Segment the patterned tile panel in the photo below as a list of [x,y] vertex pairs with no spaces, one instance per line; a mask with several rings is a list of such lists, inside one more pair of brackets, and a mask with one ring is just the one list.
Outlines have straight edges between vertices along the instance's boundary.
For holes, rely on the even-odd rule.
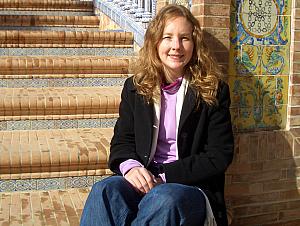
[[276,76],[261,76],[247,77],[241,76],[239,77],[230,77],[229,82],[231,87],[232,107],[231,111],[234,125],[236,130],[250,130],[272,128],[284,128],[286,122],[287,100],[287,96],[288,76],[274,77]]
[[41,56],[45,55],[62,56],[76,56],[74,55],[82,56],[86,55],[93,56],[129,56],[134,54],[134,52],[133,48],[0,48],[0,56]]
[[231,109],[234,127],[238,131],[242,131],[265,130],[277,128],[285,128],[286,122],[288,89],[290,68],[289,69],[290,61],[290,26],[291,1],[287,0],[233,0],[231,10],[230,39],[231,39],[229,71],[229,82],[231,87],[232,97],[232,109]]
[[94,14],[92,10],[91,12],[85,11],[48,11],[40,10],[42,11],[36,10],[31,11],[13,10],[0,10],[0,15],[53,15],[66,16],[70,15],[75,16],[94,16]]
[[75,177],[55,178],[28,179],[6,180],[0,180],[0,192],[10,192],[21,191],[42,190],[66,189],[73,188],[86,188],[90,187],[95,183],[109,176],[107,175],[103,176],[79,176]]
[[0,131],[26,130],[30,130],[51,129],[58,129],[81,128],[109,128],[114,127],[114,126],[116,122],[117,118],[103,118],[101,119],[87,119],[53,120],[22,120],[16,121],[10,120],[4,121],[0,121]]
[[0,79],[0,87],[13,88],[28,88],[32,87],[36,88],[51,87],[90,87],[117,86],[121,86],[124,84],[126,77],[111,77],[107,78],[103,77],[97,78],[98,77],[94,78],[54,78],[44,79],[40,78],[28,79]]

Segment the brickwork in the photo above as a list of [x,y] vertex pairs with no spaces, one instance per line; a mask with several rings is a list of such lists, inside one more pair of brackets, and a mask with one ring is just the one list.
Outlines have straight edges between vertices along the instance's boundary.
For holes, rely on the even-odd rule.
[[132,33],[126,32],[100,32],[72,31],[51,31],[43,30],[33,31],[7,30],[1,31],[0,29],[0,36],[1,42],[0,47],[41,47],[64,47],[68,48],[77,47],[122,47],[131,47],[132,45],[133,36]]
[[[80,216],[84,206],[84,203],[89,193],[89,188],[83,188],[81,189],[55,190],[49,191],[24,192],[18,193],[0,193],[1,204],[0,205],[0,221],[2,225],[40,225],[63,226],[74,226],[79,225]],[[6,217],[10,215],[10,218]]]
[[[255,41],[258,36],[253,35],[253,41],[251,45],[247,38],[251,32],[241,29],[245,25],[240,21],[243,16],[242,7],[247,11],[248,4],[258,4],[258,1],[250,1],[204,0],[193,0],[191,10],[200,22],[206,34],[206,39],[210,48],[215,54],[219,62],[227,66],[230,59],[228,71],[229,82],[232,93],[232,115],[235,132],[235,154],[233,162],[226,175],[226,195],[229,207],[233,215],[233,226],[275,225],[280,226],[286,225],[295,226],[300,224],[300,169],[299,155],[300,151],[299,129],[289,130],[274,130],[274,127],[261,125],[260,129],[257,122],[250,128],[249,121],[245,120],[240,122],[235,119],[242,116],[248,117],[252,110],[247,111],[245,108],[235,109],[243,103],[249,103],[252,109],[255,105],[255,100],[243,96],[244,92],[248,95],[256,92],[257,102],[260,97],[270,104],[275,100],[279,110],[279,115],[271,110],[264,114],[264,121],[266,125],[278,124],[284,128],[286,121],[284,106],[288,104],[287,91],[289,83],[288,77],[289,71],[288,63],[293,61],[292,82],[290,89],[290,126],[299,125],[298,97],[300,82],[297,75],[298,65],[298,40],[297,26],[298,22],[299,2],[295,0],[295,17],[294,22],[295,36],[293,56],[294,60],[289,61],[289,30],[288,21],[291,17],[289,8],[292,1],[285,1],[280,11],[281,19],[285,25],[281,27],[281,33],[277,31],[264,36],[271,41],[273,34],[278,54],[276,58],[284,57],[284,67],[281,68],[281,72],[268,72],[261,70],[245,69],[249,63],[243,68],[238,66],[247,60],[255,62],[258,58],[254,48],[266,48]],[[266,56],[271,55],[274,50],[272,48],[260,52]],[[271,77],[261,78],[272,73],[278,73],[276,79]],[[268,99],[263,96],[269,93],[277,97]],[[261,15],[265,9],[262,4]],[[266,130],[256,133],[255,130]],[[260,82],[256,81],[258,74]],[[270,120],[265,116],[270,114]],[[276,37],[281,36],[280,42]],[[286,47],[288,52],[282,51]],[[259,107],[255,110],[259,113]],[[254,114],[255,120],[259,120]]]
[[193,0],[191,10],[194,16],[199,20],[200,24],[204,31],[205,36],[205,40],[211,51],[220,64],[224,69],[224,73],[227,74],[228,68],[228,62],[229,48],[230,44],[229,37],[230,31],[229,33],[230,9],[230,1],[228,0],[217,1],[205,0]]
[[295,3],[292,8],[293,17],[292,22],[292,27],[291,31],[293,35],[294,38],[292,43],[291,54],[291,77],[289,97],[289,103],[288,114],[289,112],[288,118],[289,124],[291,128],[300,126],[300,27],[299,29],[300,21],[300,5],[299,1],[295,1]]
[[47,15],[49,16],[37,15],[24,15],[20,16],[12,15],[0,15],[0,22],[1,26],[61,26],[82,27],[99,27],[99,21],[98,17],[94,16],[55,16]]
[[289,225],[294,226],[299,225],[300,219],[300,182],[299,178],[300,174],[299,168],[300,164],[299,158],[299,147],[300,130],[296,129],[289,131],[270,131],[239,134],[236,135],[236,143],[234,160],[227,173],[226,195],[229,201],[229,205],[233,211],[234,219],[232,225],[237,226],[270,225]]
[[58,57],[50,57],[44,56],[42,57],[2,57],[0,60],[0,75],[6,76],[7,78],[11,75],[38,74],[95,74],[99,73],[110,74],[121,74],[128,73],[128,59],[124,58],[108,58],[88,56],[76,57],[77,56],[65,57],[64,56]]
[[9,9],[20,9],[27,10],[32,9],[57,10],[61,9],[66,10],[74,10],[79,9],[81,10],[92,11],[93,6],[93,2],[83,1],[62,0],[0,0],[0,8]]

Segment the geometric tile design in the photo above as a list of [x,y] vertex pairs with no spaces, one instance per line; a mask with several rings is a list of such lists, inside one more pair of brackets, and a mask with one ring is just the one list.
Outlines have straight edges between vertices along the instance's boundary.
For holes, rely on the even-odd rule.
[[231,43],[229,55],[229,80],[232,101],[231,110],[234,127],[236,131],[249,131],[285,128],[286,124],[288,87],[289,87],[290,43],[291,0],[267,0],[263,1],[257,0],[238,0],[232,1],[231,16],[230,37]]
[[87,55],[92,56],[129,56],[134,54],[134,52],[133,48],[0,48],[0,56],[42,56],[46,55],[61,56],[83,56]]
[[13,121],[15,120],[7,121],[1,121],[0,124],[0,131],[26,130],[52,129],[59,129],[82,128],[107,128],[114,127],[114,126],[116,122],[117,118],[99,118],[97,119],[81,119],[59,120],[25,120]]
[[106,176],[87,176],[67,177],[61,178],[29,179],[6,180],[0,180],[0,192],[9,192],[22,191],[45,190],[63,189],[76,188],[85,188],[90,187],[95,183],[107,177],[108,177],[108,175]]
[[66,27],[44,26],[38,26],[34,27],[24,26],[25,27],[13,26],[9,27],[1,26],[1,23],[0,26],[0,30],[40,30],[57,31],[99,31],[99,28],[81,27]]
[[0,79],[0,88],[30,88],[35,87],[33,88],[54,87],[91,87],[118,86],[123,86],[124,82],[127,77],[100,77],[96,78],[51,78],[17,79]]
[[31,10],[33,11],[27,10],[29,11],[19,10],[0,10],[0,15],[49,15],[70,16],[95,16],[95,14],[91,11],[69,11],[62,10],[62,11],[55,10],[55,11]]

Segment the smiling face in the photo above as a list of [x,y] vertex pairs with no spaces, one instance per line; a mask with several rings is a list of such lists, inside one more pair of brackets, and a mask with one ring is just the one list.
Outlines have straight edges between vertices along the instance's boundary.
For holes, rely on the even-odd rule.
[[161,61],[164,67],[165,73],[167,77],[174,81],[179,77],[184,76],[184,68],[189,62],[193,54],[194,43],[192,35],[193,31],[193,27],[191,23],[184,17],[179,17],[175,18],[172,18],[166,21],[162,37],[157,47],[158,54]]

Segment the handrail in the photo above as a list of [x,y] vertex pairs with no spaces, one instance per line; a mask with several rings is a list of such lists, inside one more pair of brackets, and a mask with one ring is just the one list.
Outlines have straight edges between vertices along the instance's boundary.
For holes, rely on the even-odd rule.
[[107,15],[112,20],[116,23],[123,29],[133,32],[135,41],[140,47],[143,45],[144,37],[145,32],[149,22],[153,18],[156,13],[156,0],[97,0],[93,0],[96,16],[99,11]]

